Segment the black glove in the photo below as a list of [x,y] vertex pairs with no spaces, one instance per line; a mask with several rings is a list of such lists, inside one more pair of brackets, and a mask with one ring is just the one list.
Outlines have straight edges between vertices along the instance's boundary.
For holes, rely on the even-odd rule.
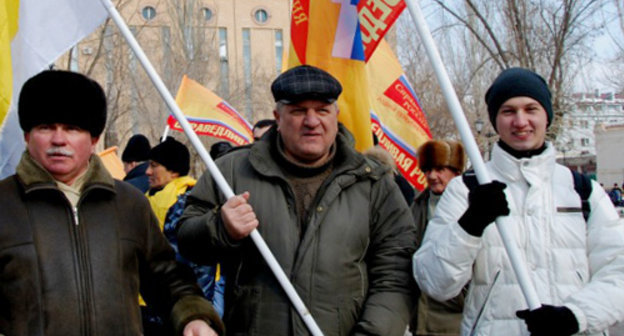
[[508,215],[509,211],[507,200],[503,191],[507,185],[498,181],[493,181],[490,183],[479,185],[470,190],[468,197],[469,207],[458,221],[461,227],[468,233],[473,236],[481,237],[485,228],[499,216]]
[[532,311],[526,310],[517,311],[516,314],[518,318],[525,320],[527,327],[532,336],[569,336],[579,332],[579,327],[578,322],[571,310],[564,306],[560,306],[542,305],[541,307]]

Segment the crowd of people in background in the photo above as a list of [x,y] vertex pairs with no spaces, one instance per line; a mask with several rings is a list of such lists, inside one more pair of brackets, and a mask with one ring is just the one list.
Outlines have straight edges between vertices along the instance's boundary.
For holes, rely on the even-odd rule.
[[[258,229],[324,335],[448,336],[453,335],[607,335],[609,327],[624,320],[624,227],[614,207],[623,205],[622,190],[616,183],[607,193],[594,181],[584,180],[588,195],[580,193],[577,174],[555,162],[555,149],[545,136],[554,116],[549,87],[539,74],[524,68],[508,68],[496,78],[485,95],[490,122],[499,137],[486,168],[494,181],[480,185],[468,166],[463,144],[455,139],[432,139],[418,147],[418,164],[427,181],[426,189],[417,193],[398,170],[391,155],[377,144],[361,154],[354,149],[354,136],[338,121],[341,84],[326,71],[304,64],[280,74],[271,85],[275,106],[272,119],[259,120],[253,127],[253,143],[236,147],[226,141],[216,141],[209,153],[236,195],[226,199],[207,170],[197,179],[190,176],[191,152],[183,142],[169,135],[152,146],[146,136],[137,133],[128,140],[121,157],[126,175],[123,182],[113,179],[93,151],[106,123],[106,100],[100,85],[83,75],[65,71],[44,71],[26,82],[19,98],[18,115],[27,146],[15,175],[0,181],[0,303],[0,335],[37,335],[307,335],[308,330],[249,235]],[[507,215],[542,306],[529,310],[493,221]]]

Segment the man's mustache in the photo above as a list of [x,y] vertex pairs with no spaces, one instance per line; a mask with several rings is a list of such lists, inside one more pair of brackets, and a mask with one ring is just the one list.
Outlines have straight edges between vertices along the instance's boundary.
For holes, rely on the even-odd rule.
[[46,152],[47,155],[61,155],[69,157],[71,157],[74,155],[74,151],[60,147],[51,147],[53,148],[49,148]]

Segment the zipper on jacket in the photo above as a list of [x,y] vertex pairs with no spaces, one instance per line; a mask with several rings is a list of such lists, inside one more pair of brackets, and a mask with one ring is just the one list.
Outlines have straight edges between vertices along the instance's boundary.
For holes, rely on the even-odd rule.
[[89,271],[89,263],[86,254],[87,249],[81,233],[82,227],[79,226],[79,221],[78,208],[82,200],[82,196],[81,199],[76,206],[70,205],[71,209],[71,215],[74,225],[72,228],[75,255],[77,278],[79,289],[79,300],[78,305],[81,316],[81,330],[84,331],[84,335],[90,335],[92,332],[91,317],[93,313],[91,307],[93,299],[91,296],[91,287],[90,279],[88,275]]
[[79,224],[78,210],[77,207],[73,206],[72,209],[73,219],[75,226],[78,226]]
[[471,330],[470,333],[471,336],[475,335],[477,331],[480,322],[486,307],[489,301],[490,297],[490,296],[497,281],[501,272],[500,268],[496,273],[493,280],[491,285],[488,289],[485,296],[484,301],[476,316],[475,321]]

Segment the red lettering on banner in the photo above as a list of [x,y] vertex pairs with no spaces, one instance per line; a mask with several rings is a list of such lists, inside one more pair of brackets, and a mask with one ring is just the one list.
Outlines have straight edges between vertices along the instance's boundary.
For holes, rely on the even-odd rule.
[[[248,143],[248,141],[238,134],[227,127],[222,125],[205,122],[189,121],[189,123],[194,132],[199,135],[204,135],[216,137],[225,140],[229,141],[237,145],[243,145]],[[169,116],[167,123],[173,129],[177,131],[184,132],[180,124],[173,116]]]
[[410,91],[408,87],[407,88],[399,78],[384,92],[384,95],[406,110],[411,118],[424,130],[431,136],[429,128],[423,112],[417,101]]
[[291,29],[291,41],[295,52],[301,64],[306,64],[306,56],[308,33],[310,0],[294,0],[292,6]]
[[377,137],[381,146],[387,151],[388,151],[395,161],[400,172],[411,184],[419,190],[423,190],[425,186],[425,181],[424,176],[418,167],[417,163],[417,159],[389,138],[385,136],[383,130],[376,120],[372,119],[371,122],[371,128],[373,132]]
[[364,45],[365,60],[368,61],[378,44],[406,6],[404,1],[396,0],[360,0],[357,6],[359,17],[362,41]]

